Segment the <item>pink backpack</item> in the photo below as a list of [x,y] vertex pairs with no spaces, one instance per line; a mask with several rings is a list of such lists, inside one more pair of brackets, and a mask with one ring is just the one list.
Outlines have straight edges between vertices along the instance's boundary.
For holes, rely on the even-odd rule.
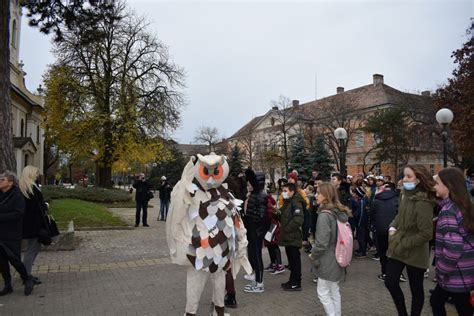
[[[349,266],[352,258],[353,248],[353,236],[351,227],[348,222],[344,223],[339,221],[336,216],[337,230],[337,240],[335,252],[336,261],[337,261],[340,267],[345,268]],[[322,212],[329,213],[335,216],[331,211],[327,210],[323,210]]]

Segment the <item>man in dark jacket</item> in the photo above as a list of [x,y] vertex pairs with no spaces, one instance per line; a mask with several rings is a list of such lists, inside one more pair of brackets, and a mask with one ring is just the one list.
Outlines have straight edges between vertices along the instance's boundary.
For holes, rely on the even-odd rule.
[[150,198],[149,194],[152,186],[145,178],[145,174],[141,173],[138,179],[134,182],[133,186],[136,190],[135,200],[136,202],[136,218],[135,227],[138,227],[140,223],[140,216],[141,210],[143,210],[142,223],[144,227],[150,227],[147,223],[147,210],[148,202]]
[[346,206],[350,208],[351,206],[350,185],[350,184],[345,181],[344,182],[344,178],[340,173],[336,173],[331,176],[331,183],[335,186],[338,191],[338,196],[341,203]]
[[162,176],[161,179],[162,181],[158,190],[159,190],[160,206],[160,217],[158,220],[166,221],[170,200],[171,195],[172,187],[165,176]]
[[262,252],[263,240],[267,226],[265,222],[266,208],[266,193],[264,192],[265,180],[265,175],[261,172],[256,173],[249,169],[246,173],[248,197],[244,205],[244,215],[243,220],[247,230],[248,248],[247,246],[249,260],[255,273],[255,280],[243,289],[244,291],[250,293],[260,293],[264,292],[263,278],[264,266],[263,268]]
[[22,220],[25,207],[25,202],[22,194],[16,185],[16,177],[12,172],[6,171],[0,175],[0,264],[0,268],[4,282],[4,288],[0,292],[0,296],[4,296],[13,292],[9,263],[17,270],[25,285],[24,294],[27,296],[31,294],[34,286],[32,277],[28,275],[25,267],[21,261]]
[[376,194],[371,206],[371,219],[375,228],[377,243],[377,251],[380,258],[381,270],[382,274],[377,277],[381,280],[384,280],[386,272],[388,241],[388,231],[391,223],[397,214],[399,197],[398,194],[387,186],[381,193]]
[[283,186],[282,194],[284,201],[281,210],[280,245],[285,247],[286,252],[291,272],[289,281],[280,285],[286,291],[301,291],[301,260],[300,249],[302,246],[302,231],[301,227],[304,220],[304,200],[297,192],[296,184],[288,183]]

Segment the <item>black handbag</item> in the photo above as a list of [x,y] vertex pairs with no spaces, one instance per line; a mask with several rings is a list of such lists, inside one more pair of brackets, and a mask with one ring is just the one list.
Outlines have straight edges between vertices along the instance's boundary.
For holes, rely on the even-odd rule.
[[52,215],[46,214],[46,218],[50,234],[51,237],[55,237],[59,235],[60,233],[55,220],[54,219]]
[[148,200],[150,200],[154,198],[154,195],[151,191],[147,191],[147,196]]

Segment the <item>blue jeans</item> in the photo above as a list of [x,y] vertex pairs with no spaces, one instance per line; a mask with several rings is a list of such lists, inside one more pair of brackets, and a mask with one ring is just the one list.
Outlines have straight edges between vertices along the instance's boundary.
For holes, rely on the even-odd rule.
[[162,220],[166,220],[169,207],[170,200],[160,200],[160,216]]

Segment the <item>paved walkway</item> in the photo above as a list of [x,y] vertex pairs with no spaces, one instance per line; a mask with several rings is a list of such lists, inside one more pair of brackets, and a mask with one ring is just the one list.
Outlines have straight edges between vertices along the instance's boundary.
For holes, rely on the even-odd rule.
[[[132,230],[84,231],[75,232],[80,244],[75,251],[63,252],[41,252],[37,259],[34,272],[44,283],[36,287],[32,295],[28,297],[23,296],[21,281],[16,277],[14,283],[15,293],[6,297],[0,297],[0,315],[183,315],[185,303],[185,269],[171,264],[167,256],[167,248],[165,236],[165,223],[156,221],[159,209],[159,201],[155,199],[150,202],[156,206],[148,211],[150,228],[140,227]],[[275,276],[264,274],[265,293],[257,294],[244,293],[242,289],[246,283],[241,272],[236,281],[237,297],[239,308],[226,310],[232,315],[323,315],[323,309],[316,296],[315,285],[312,281],[309,259],[303,254],[303,291],[291,293],[282,291],[279,284],[288,280],[289,272]],[[375,279],[379,271],[379,263],[368,259],[355,259],[348,272],[346,282],[341,285],[343,315],[396,315],[395,308],[389,295],[382,282]],[[210,305],[210,284],[204,290],[198,315],[209,315]],[[115,209],[114,211],[132,224],[134,223],[134,209]],[[427,294],[423,316],[431,314]],[[425,291],[433,287],[431,272],[430,278],[425,280]],[[408,284],[404,283],[402,287],[406,295],[407,303],[410,298]],[[267,251],[264,250],[264,263],[269,263]]]

